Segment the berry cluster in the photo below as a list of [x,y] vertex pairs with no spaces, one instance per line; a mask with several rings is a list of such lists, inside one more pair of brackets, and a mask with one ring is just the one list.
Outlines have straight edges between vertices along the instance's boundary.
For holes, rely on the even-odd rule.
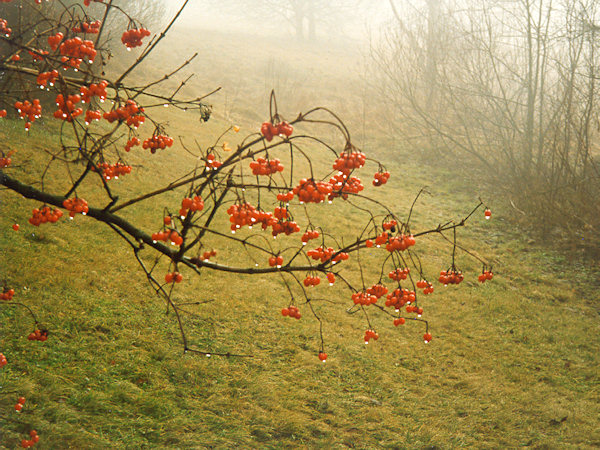
[[290,191],[290,192],[283,194],[285,193],[278,193],[276,197],[278,201],[285,202],[290,202],[294,197],[294,193]]
[[292,192],[298,196],[300,203],[322,203],[332,192],[333,188],[331,184],[326,182],[316,182],[312,179],[302,179]]
[[144,28],[138,29],[131,29],[124,32],[121,38],[122,43],[129,49],[137,47],[142,45],[142,39],[145,37],[150,36],[150,31]]
[[36,329],[28,335],[28,340],[46,341],[48,337],[48,332],[49,331],[45,330]]
[[400,318],[395,318],[393,322],[394,326],[396,326],[405,324],[406,320],[402,317],[398,317]]
[[320,233],[316,230],[308,230],[301,236],[302,245],[306,245],[306,244],[309,240],[316,239],[320,236]]
[[7,157],[0,157],[0,168],[4,168],[8,167],[11,163],[12,162],[11,158]]
[[320,278],[316,276],[307,276],[303,281],[304,286],[307,287],[312,286],[316,286],[320,284]]
[[413,235],[406,235],[402,234],[397,236],[391,237],[390,236],[389,241],[386,245],[386,248],[390,253],[396,250],[403,251],[410,247],[415,245],[416,241]]
[[6,19],[4,19],[0,18],[0,33],[4,34],[7,38],[11,36],[12,30],[9,26],[8,28],[8,23]]
[[0,110],[0,118],[3,118],[7,116],[7,111],[5,109],[1,109],[3,110]]
[[282,219],[272,224],[272,235],[275,237],[281,233],[285,233],[285,235],[289,235],[296,232],[300,232],[300,228],[296,222],[288,219]]
[[[61,42],[59,49],[60,54],[63,55],[61,62],[75,69],[79,69],[84,57],[87,57],[88,62],[91,64],[95,59],[97,52],[94,46],[94,42],[89,40],[83,40],[79,37],[75,37]],[[62,67],[66,69],[66,65]]]
[[61,42],[64,38],[64,34],[61,32],[59,32],[54,35],[49,36],[47,40],[50,47],[53,51],[57,50]]
[[107,95],[106,89],[108,85],[108,81],[103,80],[98,83],[92,83],[88,86],[81,86],[80,91],[83,103],[89,103],[91,99],[95,96],[99,97],[101,102],[102,102],[106,99]]
[[193,198],[185,197],[187,198],[182,199],[181,206],[179,213],[180,217],[185,218],[190,210],[193,211],[202,211],[204,207],[204,203],[202,198],[198,196],[194,196]]
[[341,172],[347,175],[354,169],[358,169],[364,166],[366,160],[366,156],[363,152],[357,151],[352,151],[348,153],[344,151],[340,155],[335,161],[333,165],[333,169]]
[[15,54],[11,56],[11,61],[16,62],[21,60],[19,59],[21,59],[19,54]]
[[388,273],[388,277],[393,280],[396,281],[406,280],[411,269],[407,268],[396,268],[395,270],[391,271]]
[[382,226],[384,230],[388,230],[394,232],[395,232],[395,228],[397,225],[397,221],[395,220],[390,220],[392,221],[382,223]]
[[54,83],[58,77],[58,70],[54,70],[50,72],[41,72],[38,76],[36,81],[37,81],[38,86],[42,87],[46,87],[46,85],[54,86]]
[[[109,112],[104,112],[103,117],[110,123],[117,121],[126,121],[128,126],[133,126],[136,130],[145,121],[145,117],[137,113],[144,113],[144,109],[138,106],[133,100],[129,99],[124,105]],[[149,148],[148,146],[143,148]],[[172,138],[171,141],[172,146]]]
[[[150,149],[150,151],[153,155],[157,149],[164,149],[167,147],[172,147],[174,141],[173,138],[165,135],[154,135],[147,139],[143,142],[142,147],[144,149]],[[134,117],[138,117],[144,119],[143,116],[131,116]],[[139,125],[135,125],[136,128]],[[128,121],[129,124],[129,118]]]
[[283,121],[276,125],[275,125],[270,122],[264,122],[261,127],[261,133],[269,143],[273,138],[273,137],[278,135],[281,136],[290,137],[293,132],[293,126],[285,121]]
[[[117,179],[121,175],[129,174],[133,168],[131,166],[122,164],[118,162],[115,164],[110,165],[106,162],[104,163],[98,164],[97,168],[102,170],[102,174],[105,180],[111,180],[112,178]],[[93,170],[97,170],[94,167]]]
[[407,305],[406,307],[406,311],[409,313],[416,313],[420,318],[423,313],[423,308],[412,305]]
[[37,430],[31,430],[29,434],[31,439],[27,440],[28,439],[23,439],[21,442],[21,447],[24,448],[28,448],[33,447],[38,441],[39,443],[39,437],[36,431]]
[[493,274],[491,270],[490,271],[484,270],[483,273],[478,276],[478,281],[482,283],[483,283],[487,280],[491,280],[493,278]]
[[3,291],[4,292],[0,293],[0,300],[12,300],[13,297],[15,293],[14,289],[10,288],[11,289],[4,287]]
[[310,257],[315,260],[319,260],[323,263],[327,261],[332,260],[333,264],[338,262],[347,260],[349,257],[348,253],[342,252],[337,253],[334,258],[333,255],[336,253],[332,247],[329,247],[325,249],[320,245],[318,248],[308,251],[307,254]]
[[264,158],[260,157],[250,163],[250,167],[254,175],[270,175],[284,170],[284,166],[280,163],[282,162],[277,158],[272,160],[268,160]]
[[452,284],[458,285],[463,281],[464,277],[461,271],[459,271],[453,268],[447,271],[441,271],[440,273],[439,282],[445,285]]
[[330,286],[332,286],[333,285],[335,281],[335,277],[334,273],[330,272],[329,271],[326,276],[328,280]]
[[49,54],[49,52],[44,50],[28,50],[28,52],[32,58],[32,62],[36,62],[44,60],[44,57]]
[[152,234],[151,237],[154,243],[161,241],[166,242],[170,241],[174,245],[180,245],[183,243],[183,239],[176,230],[167,230],[166,231],[162,231]]
[[218,169],[222,164],[223,163],[217,160],[216,159],[215,155],[211,153],[210,152],[207,156],[206,167],[210,169],[211,168],[214,170]]
[[333,200],[335,198],[340,196],[344,199],[348,199],[348,194],[356,194],[363,190],[364,188],[360,179],[356,177],[349,178],[346,174],[341,172],[332,177],[329,181],[333,188],[332,187],[333,192],[329,196],[329,200]]
[[21,412],[22,409],[26,401],[25,397],[19,397],[17,400],[17,402],[14,407],[15,411],[20,412]]
[[77,33],[81,32],[91,34],[98,34],[100,29],[101,23],[100,19],[89,23],[87,22],[82,22],[79,26],[71,28],[73,32]]
[[42,107],[40,103],[39,99],[34,99],[32,103],[27,100],[23,102],[17,101],[14,105],[17,111],[21,118],[27,118],[28,121],[25,124],[25,129],[28,130],[36,119],[41,117],[42,111]]
[[217,254],[216,250],[213,249],[209,251],[205,251],[202,256],[202,258],[205,262],[209,261],[209,259]]
[[391,174],[387,171],[383,172],[377,172],[374,174],[374,178],[372,182],[373,186],[377,187],[387,183],[388,180]]
[[170,272],[172,273],[167,273],[165,276],[165,282],[168,283],[179,283],[182,281],[183,277],[179,272]]
[[281,268],[283,264],[283,257],[280,255],[276,256],[274,256],[270,257],[268,262],[269,264],[269,266],[274,267]]
[[131,148],[135,146],[139,146],[141,143],[140,139],[136,137],[132,137],[132,138],[128,140],[125,146],[125,151],[128,152],[129,152]]
[[434,289],[432,284],[429,282],[425,280],[420,280],[418,281],[417,281],[416,285],[418,288],[423,289],[423,294],[428,295],[428,294],[433,293]]
[[32,217],[28,219],[29,223],[35,226],[39,226],[41,224],[50,222],[51,223],[55,223],[61,218],[63,214],[60,209],[56,209],[52,210],[49,206],[44,206],[40,209],[36,208],[32,210]]
[[388,293],[388,289],[383,285],[379,283],[373,285],[366,290],[366,294],[373,295],[379,299],[379,298]]
[[85,216],[89,210],[87,201],[81,198],[75,197],[71,199],[67,199],[63,201],[63,207],[70,211],[69,215],[72,219],[78,212]]
[[376,295],[365,293],[367,292],[355,292],[352,296],[353,303],[355,304],[359,304],[365,306],[376,303],[378,299]]
[[364,340],[365,344],[368,344],[371,339],[378,340],[379,338],[379,334],[375,332],[375,331],[371,329],[367,329],[364,336]]
[[261,222],[263,223],[263,229],[270,225],[272,220],[272,214],[258,210],[249,203],[247,202],[243,204],[233,204],[228,208],[227,213],[230,217],[229,220],[231,224],[230,230],[235,231],[248,224],[250,228],[254,225]]
[[2,353],[0,353],[0,368],[1,368],[7,365],[7,360],[6,356]]
[[398,288],[386,296],[385,306],[390,307],[394,307],[397,311],[405,305],[415,301],[416,297],[415,291],[409,291],[411,290]]
[[85,114],[85,124],[88,125],[94,120],[98,121],[101,120],[102,116],[102,112],[98,110],[90,110],[88,109]]
[[81,96],[78,94],[68,96],[66,102],[62,94],[58,94],[56,98],[56,104],[59,108],[54,113],[54,117],[58,119],[66,120],[68,122],[72,122],[74,118],[82,114],[84,109],[80,108],[76,108],[76,104],[81,101]]
[[281,312],[283,316],[288,316],[293,318],[300,319],[301,315],[298,308],[292,305],[286,308],[283,308]]

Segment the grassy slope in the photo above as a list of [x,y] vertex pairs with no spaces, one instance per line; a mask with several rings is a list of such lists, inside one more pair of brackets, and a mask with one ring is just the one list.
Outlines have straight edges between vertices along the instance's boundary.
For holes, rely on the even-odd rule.
[[[32,306],[53,334],[45,344],[24,340],[31,324],[22,309],[0,308],[0,344],[10,363],[1,373],[0,443],[11,449],[32,425],[41,435],[40,448],[175,447],[213,446],[298,447],[515,447],[591,447],[600,445],[596,419],[600,413],[597,367],[599,342],[597,279],[552,255],[530,247],[519,233],[510,231],[500,209],[489,223],[477,218],[462,242],[494,261],[497,279],[482,286],[468,281],[459,289],[440,287],[424,304],[435,340],[426,347],[421,341],[422,329],[414,325],[395,329],[387,318],[374,319],[382,338],[374,345],[363,345],[364,320],[344,313],[349,293],[326,287],[317,288],[338,304],[316,303],[326,322],[327,364],[320,364],[314,355],[318,347],[317,323],[306,314],[301,321],[284,320],[278,312],[288,299],[278,278],[257,279],[206,273],[200,278],[187,273],[181,298],[218,301],[197,307],[186,319],[191,339],[201,348],[252,354],[251,360],[182,355],[176,325],[151,292],[128,250],[106,229],[83,218],[35,229],[24,223],[34,205],[1,190],[0,245],[0,275],[18,290],[17,299]],[[303,58],[285,59],[286,50],[278,46],[267,55],[228,43],[215,36],[197,71],[208,64],[207,84],[240,82],[235,106],[222,115],[234,94],[222,94],[214,100],[218,113],[213,123],[191,127],[184,115],[169,115],[175,134],[213,135],[232,119],[249,127],[264,118],[267,86],[279,82],[308,97],[323,93],[312,82],[299,83],[294,67],[310,55],[291,49]],[[425,169],[409,160],[387,165],[394,175],[384,193],[404,213],[416,191],[423,185],[435,186],[419,206],[415,224],[423,228],[450,216],[459,218],[473,201],[472,189],[462,187],[453,174]],[[4,121],[1,140],[20,150],[16,156],[40,164],[40,152],[53,129],[36,124],[29,138],[23,140],[21,128]],[[153,159],[148,166],[118,182],[131,194],[157,170],[168,177],[190,163],[182,150],[176,149]],[[431,256],[427,271],[432,274],[448,263],[449,247],[438,239],[418,243]],[[145,206],[129,213],[153,230],[160,218]],[[17,423],[11,407],[17,394],[29,399]],[[213,241],[226,262],[228,244]],[[479,268],[461,256],[460,267],[474,271]],[[336,101],[331,92],[331,101],[344,110],[345,97]],[[17,234],[9,226],[16,220],[23,226]],[[315,104],[312,100],[297,105],[299,110]],[[142,161],[139,155],[130,156],[135,164]],[[231,59],[232,51],[247,56]]]

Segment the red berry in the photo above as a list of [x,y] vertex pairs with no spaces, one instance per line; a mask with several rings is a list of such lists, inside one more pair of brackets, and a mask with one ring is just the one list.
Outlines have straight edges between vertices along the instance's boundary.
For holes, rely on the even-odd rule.
[[16,223],[12,225],[12,227],[14,231],[18,231],[19,229],[19,224]]
[[321,361],[324,362],[326,361],[328,356],[327,354],[323,352],[319,352],[319,354],[318,356]]
[[424,334],[423,337],[425,343],[429,343],[432,339],[432,335],[428,332]]
[[17,402],[22,405],[26,402],[26,401],[25,397],[22,397],[22,396],[18,398]]
[[22,410],[23,406],[22,404],[18,403],[17,402],[14,407],[17,412],[20,412]]

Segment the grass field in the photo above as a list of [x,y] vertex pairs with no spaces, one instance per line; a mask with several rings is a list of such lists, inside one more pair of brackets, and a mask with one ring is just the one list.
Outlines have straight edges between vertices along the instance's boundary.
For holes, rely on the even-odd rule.
[[[205,272],[200,278],[187,272],[181,300],[212,302],[190,307],[184,321],[191,341],[200,349],[245,354],[253,357],[225,358],[183,354],[176,322],[150,288],[129,250],[110,229],[83,217],[35,229],[25,223],[36,204],[0,190],[0,280],[6,279],[17,292],[15,299],[31,307],[52,335],[44,344],[26,340],[32,324],[24,309],[0,306],[0,349],[10,362],[0,373],[0,446],[13,449],[32,427],[40,434],[39,448],[366,448],[595,448],[600,446],[600,305],[598,267],[562,256],[535,244],[511,224],[510,213],[498,199],[491,222],[478,215],[460,235],[463,244],[494,263],[495,280],[481,285],[474,280],[480,267],[462,254],[457,264],[472,275],[459,288],[439,286],[423,305],[435,340],[424,346],[421,328],[415,324],[395,328],[387,317],[374,319],[382,339],[364,346],[364,318],[346,313],[350,295],[339,287],[316,287],[330,302],[315,302],[324,320],[328,363],[318,362],[318,323],[307,315],[297,322],[280,316],[289,299],[279,279]],[[215,118],[204,125],[170,109],[159,113],[170,122],[172,133],[206,146],[229,123],[240,123],[243,133],[253,132],[267,115],[267,95],[274,84],[284,91],[279,100],[287,118],[320,100],[347,113],[351,125],[359,120],[363,106],[353,111],[347,106],[360,100],[360,77],[348,79],[348,96],[333,89],[354,62],[343,58],[343,52],[328,50],[332,64],[311,65],[314,77],[304,77],[300,67],[311,59],[312,50],[280,44],[271,50],[216,34],[206,37],[201,59],[193,68],[203,79],[185,89],[208,91],[220,83],[225,90],[214,98]],[[446,218],[460,219],[476,201],[479,189],[447,169],[425,165],[411,157],[412,149],[391,146],[387,136],[367,135],[359,128],[360,144],[383,160],[393,176],[381,196],[405,216],[416,192],[427,184],[432,195],[419,202],[413,223],[417,229],[431,228]],[[6,121],[0,125],[0,140],[5,147],[17,149],[16,159],[27,162],[13,172],[25,178],[36,172],[57,130],[51,122],[35,124],[27,138],[23,138],[22,124]],[[124,197],[181,173],[194,160],[178,146],[148,161],[141,153],[130,156],[137,171],[119,181]],[[444,240],[433,237],[418,243],[418,250],[427,255],[426,271],[432,275],[447,265],[452,250]],[[144,231],[154,232],[162,218],[159,205],[141,204],[126,216],[143,224]],[[213,240],[223,263],[237,258],[228,242]],[[349,226],[350,209],[341,207],[337,232]],[[20,394],[28,399],[19,417],[12,406]],[[315,155],[316,160],[324,169],[331,159]],[[22,224],[19,233],[10,228],[14,222]],[[324,221],[332,214],[324,210],[319,217]],[[176,204],[180,195],[164,198]]]

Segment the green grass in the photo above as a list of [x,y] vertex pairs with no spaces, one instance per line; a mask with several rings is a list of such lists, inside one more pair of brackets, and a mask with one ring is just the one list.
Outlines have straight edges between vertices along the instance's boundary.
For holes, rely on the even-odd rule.
[[[494,218],[487,223],[479,214],[459,236],[464,245],[492,261],[495,269],[495,280],[482,285],[473,280],[480,267],[461,253],[456,263],[470,275],[459,288],[439,286],[423,303],[434,339],[428,346],[422,343],[423,328],[415,323],[394,328],[390,319],[375,314],[372,321],[382,338],[366,346],[361,340],[366,326],[363,316],[346,314],[350,295],[339,286],[316,288],[317,296],[334,302],[314,301],[315,308],[323,318],[328,363],[318,362],[318,324],[301,304],[302,320],[283,318],[279,310],[290,301],[279,278],[203,272],[199,278],[188,271],[176,294],[181,301],[216,301],[191,307],[183,319],[192,345],[203,350],[253,355],[249,358],[206,357],[183,353],[176,321],[151,290],[128,248],[109,229],[84,217],[35,228],[25,223],[36,203],[23,200],[8,191],[0,191],[0,274],[17,292],[15,299],[31,307],[51,333],[46,343],[26,341],[32,325],[25,309],[0,305],[0,349],[10,362],[0,373],[0,445],[12,449],[34,427],[41,437],[39,448],[196,448],[200,447],[309,448],[498,448],[527,446],[537,448],[591,448],[600,446],[597,418],[600,414],[598,274],[553,252],[534,247],[510,223],[509,211],[494,207]],[[394,176],[377,196],[405,215],[415,194],[424,185],[431,186],[414,213],[415,231],[433,226],[447,218],[459,218],[469,212],[477,193],[453,173],[413,162],[407,151],[382,145],[376,150]],[[195,161],[178,146],[149,160],[140,152],[128,155],[137,170],[118,181],[124,199],[181,173]],[[0,135],[4,146],[19,149],[13,159],[28,162],[12,170],[21,177],[30,177],[46,158],[42,150],[51,145],[56,129],[52,123],[37,122],[24,140],[20,122],[2,121]],[[230,121],[223,116],[192,129],[182,114],[165,111],[174,131],[205,146]],[[434,237],[417,243],[431,277],[448,264],[451,248],[445,241]],[[144,202],[124,214],[151,233],[159,227],[163,203]],[[206,245],[218,249],[218,261],[232,264],[241,259],[230,242],[212,237]],[[20,416],[11,409],[19,394],[28,399]],[[183,192],[166,195],[162,202],[174,209]],[[348,217],[330,225],[339,233],[353,224]],[[326,171],[331,158],[315,155],[316,165]],[[326,207],[314,217],[330,223],[331,211]],[[376,281],[376,267],[367,270],[367,283]],[[83,185],[82,192],[94,198],[92,185]],[[22,224],[19,233],[10,229],[15,220]],[[251,110],[252,101],[244,100],[239,107]],[[222,212],[218,223],[224,227],[228,218]],[[52,187],[59,188],[66,182],[59,180]],[[395,160],[395,150],[406,156]],[[259,82],[250,78],[249,88]]]

